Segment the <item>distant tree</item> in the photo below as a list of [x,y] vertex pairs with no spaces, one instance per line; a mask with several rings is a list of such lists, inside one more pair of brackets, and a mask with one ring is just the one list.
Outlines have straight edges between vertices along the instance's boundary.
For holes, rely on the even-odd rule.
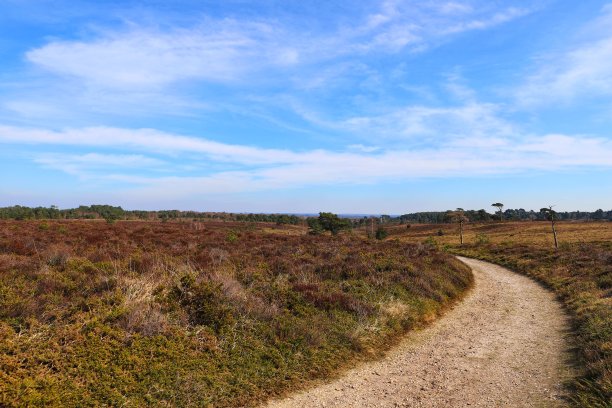
[[503,221],[503,209],[504,205],[505,204],[497,202],[499,203],[494,203],[490,205],[498,208],[499,213],[500,221]]
[[309,233],[313,235],[318,235],[324,232],[324,230],[318,218],[309,218],[308,217],[307,222],[309,229]]
[[477,211],[476,220],[481,221],[489,221],[491,217],[489,213],[488,213],[483,209],[481,209]]
[[556,215],[557,213],[553,210],[553,206],[552,205],[547,208],[542,208],[541,207],[540,212],[544,214],[549,221],[551,221],[552,231],[554,239],[554,243],[555,249],[558,249],[557,233],[556,232],[555,225]]
[[391,216],[389,215],[384,214],[380,216],[380,218],[381,224],[385,224],[390,222],[391,220]]
[[328,212],[320,212],[319,214],[318,221],[324,231],[330,231],[333,235],[337,235],[341,230],[350,228],[350,223],[348,220],[339,218],[338,215]]
[[375,217],[371,217],[365,222],[367,223],[369,219],[369,230],[367,224],[366,226],[367,234],[368,238],[372,238],[375,237],[375,224],[378,224],[379,220]]
[[463,227],[465,223],[469,222],[469,218],[465,216],[464,208],[458,208],[454,211],[449,211],[447,214],[450,222],[458,223],[460,228],[459,227],[460,235],[460,245],[463,245],[464,241],[463,236]]
[[376,231],[375,236],[376,239],[379,240],[383,240],[388,236],[388,232],[383,226],[379,226]]

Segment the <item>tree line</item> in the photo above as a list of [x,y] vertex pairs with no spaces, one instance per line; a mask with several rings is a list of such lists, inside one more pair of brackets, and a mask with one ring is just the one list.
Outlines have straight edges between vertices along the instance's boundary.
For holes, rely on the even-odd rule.
[[69,209],[60,209],[56,206],[44,207],[30,207],[18,205],[0,208],[0,219],[24,220],[37,219],[104,219],[110,222],[121,220],[158,220],[165,221],[182,219],[203,220],[219,220],[245,222],[265,222],[281,224],[299,224],[305,222],[305,218],[296,215],[284,214],[240,214],[221,212],[206,212],[171,210],[148,211],[140,210],[124,210],[121,206],[101,205],[81,206]]
[[[152,211],[136,210],[125,210],[118,206],[104,205],[81,206],[69,209],[60,209],[56,206],[44,207],[29,207],[16,205],[0,208],[0,219],[26,220],[31,219],[104,219],[108,221],[125,220],[160,220],[165,221],[182,219],[205,220],[219,220],[243,222],[263,222],[294,225],[307,224],[313,226],[317,229],[316,222],[323,221],[316,217],[311,217],[289,214],[279,214],[208,212],[169,210]],[[368,225],[374,220],[376,225],[420,223],[435,224],[442,224],[450,222],[453,211],[443,211],[419,212],[393,216],[388,215],[356,217],[339,217],[345,220],[343,227],[358,227]],[[541,211],[521,209],[508,209],[494,213],[490,213],[483,209],[477,210],[462,210],[462,216],[469,222],[483,222],[501,220],[523,220],[544,221],[549,220],[549,216]],[[556,221],[578,220],[583,221],[593,220],[597,221],[612,220],[612,210],[606,211],[599,209],[592,212],[581,211],[561,212],[555,212]]]
[[[477,210],[467,210],[463,211],[463,215],[471,222],[483,222],[500,220],[500,214],[503,220],[526,221],[544,221],[548,220],[547,215],[540,211],[521,209],[507,209],[503,212],[489,213],[483,209]],[[440,211],[436,212],[421,212],[406,214],[396,217],[390,217],[390,222],[398,222],[403,224],[410,223],[419,223],[438,224],[449,223],[448,218],[450,211]],[[612,210],[605,211],[601,209],[592,212],[584,211],[554,212],[556,219],[560,221],[568,221],[572,220],[587,221],[595,220],[596,221],[612,221]]]

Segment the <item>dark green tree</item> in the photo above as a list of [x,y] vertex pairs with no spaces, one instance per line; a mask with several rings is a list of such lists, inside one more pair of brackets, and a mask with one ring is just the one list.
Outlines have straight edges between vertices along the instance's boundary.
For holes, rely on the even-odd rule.
[[346,219],[339,218],[338,215],[328,212],[320,212],[319,214],[318,221],[321,227],[325,231],[330,231],[333,235],[337,235],[341,230],[350,228],[350,221]]
[[490,205],[498,208],[499,212],[500,221],[503,221],[503,209],[504,205],[505,204],[497,202],[499,203],[494,203]]
[[388,232],[383,226],[379,226],[376,231],[375,236],[376,239],[379,240],[383,240],[388,236]]
[[309,218],[308,217],[307,222],[309,229],[309,233],[313,235],[318,235],[323,233],[325,231],[320,223],[318,218]]

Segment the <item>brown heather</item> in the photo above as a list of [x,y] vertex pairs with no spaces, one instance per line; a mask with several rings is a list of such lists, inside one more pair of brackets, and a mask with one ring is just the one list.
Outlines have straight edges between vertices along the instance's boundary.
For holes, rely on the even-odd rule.
[[433,319],[467,290],[473,281],[469,268],[430,245],[367,241],[351,234],[336,237],[306,235],[304,228],[269,224],[167,222],[120,222],[113,224],[95,221],[0,221],[0,406],[252,406],[262,400],[334,374],[360,360],[379,356],[404,333]]

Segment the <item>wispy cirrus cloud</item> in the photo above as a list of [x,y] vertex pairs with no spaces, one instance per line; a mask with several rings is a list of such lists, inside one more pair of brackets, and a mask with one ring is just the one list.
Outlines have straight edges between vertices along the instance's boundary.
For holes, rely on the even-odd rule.
[[259,24],[229,20],[215,21],[209,20],[191,29],[177,28],[166,30],[143,27],[132,27],[122,30],[106,30],[93,40],[67,41],[53,41],[42,47],[28,51],[26,57],[29,61],[51,72],[81,79],[93,84],[121,88],[129,87],[144,88],[163,86],[177,81],[204,80],[215,82],[227,82],[241,79],[248,73],[261,67],[291,64],[297,59],[295,51],[278,43],[277,37],[282,37],[281,29],[268,24]]
[[449,36],[469,31],[491,28],[528,14],[531,10],[517,7],[491,8],[480,2],[452,2],[436,4],[386,0],[381,3],[369,14],[354,17],[360,22],[352,27],[332,26],[322,33],[305,32],[278,21],[269,20],[252,21],[237,19],[218,19],[208,18],[189,27],[163,28],[134,24],[124,28],[99,30],[87,39],[75,40],[53,40],[26,53],[26,60],[52,73],[80,79],[92,84],[121,88],[163,86],[179,81],[198,80],[224,83],[244,80],[271,68],[279,69],[316,64],[373,53],[397,53],[409,47],[418,50],[435,45]]
[[434,144],[440,145],[449,141],[467,136],[473,137],[488,138],[493,136],[502,137],[509,137],[517,133],[516,125],[503,119],[499,114],[503,107],[496,104],[472,102],[464,105],[444,107],[435,107],[414,105],[396,109],[384,114],[373,116],[358,116],[349,118],[338,123],[337,126],[355,133],[374,134],[383,139],[407,140],[416,139],[422,141],[433,139]]
[[445,35],[476,30],[484,30],[513,20],[524,16],[530,13],[532,10],[516,7],[510,7],[502,11],[493,14],[484,18],[477,18],[465,21],[461,21],[445,29],[441,30],[441,33]]
[[32,161],[46,168],[54,170],[58,170],[71,175],[76,176],[81,179],[95,178],[99,178],[101,173],[107,174],[110,172],[119,172],[127,170],[154,169],[161,169],[168,166],[168,163],[158,159],[149,157],[139,154],[107,154],[95,153],[75,154],[53,153],[37,154]]
[[472,93],[462,87],[461,96],[464,100],[456,104],[443,106],[431,104],[427,105],[415,104],[404,106],[384,108],[382,112],[336,119],[326,117],[323,113],[308,109],[296,102],[290,103],[295,113],[310,123],[323,128],[344,132],[371,143],[396,144],[400,142],[409,145],[416,143],[439,146],[465,139],[477,139],[490,140],[498,138],[511,138],[526,133],[515,122],[504,117],[506,108],[503,104],[482,102],[475,99]]
[[612,4],[608,4],[601,9],[600,16],[581,29],[583,36],[588,38],[581,41],[575,42],[563,51],[546,55],[543,60],[535,70],[515,93],[519,104],[527,107],[542,106],[553,103],[555,105],[572,103],[580,98],[598,96],[612,96],[612,33],[609,29],[612,25]]
[[[146,19],[134,19],[112,24],[97,24],[85,27],[68,38],[57,35],[26,51],[23,56],[28,68],[22,79],[7,87],[0,83],[0,119],[17,123],[47,124],[54,126],[74,122],[78,125],[104,123],[117,118],[191,117],[212,112],[249,111],[247,98],[254,95],[266,98],[282,89],[283,93],[300,99],[305,95],[339,95],[347,101],[363,88],[373,90],[393,86],[397,81],[383,68],[375,67],[380,59],[397,58],[430,49],[451,41],[462,33],[490,29],[531,13],[534,9],[521,6],[519,1],[501,5],[479,0],[440,2],[416,2],[405,0],[383,0],[355,8],[348,21],[331,16],[309,20],[285,13],[258,16],[234,14],[230,16],[195,15],[178,23],[164,21],[164,16],[153,14]],[[275,106],[258,104],[256,111],[260,117],[269,117],[271,125],[281,123],[282,119],[270,112]]]

